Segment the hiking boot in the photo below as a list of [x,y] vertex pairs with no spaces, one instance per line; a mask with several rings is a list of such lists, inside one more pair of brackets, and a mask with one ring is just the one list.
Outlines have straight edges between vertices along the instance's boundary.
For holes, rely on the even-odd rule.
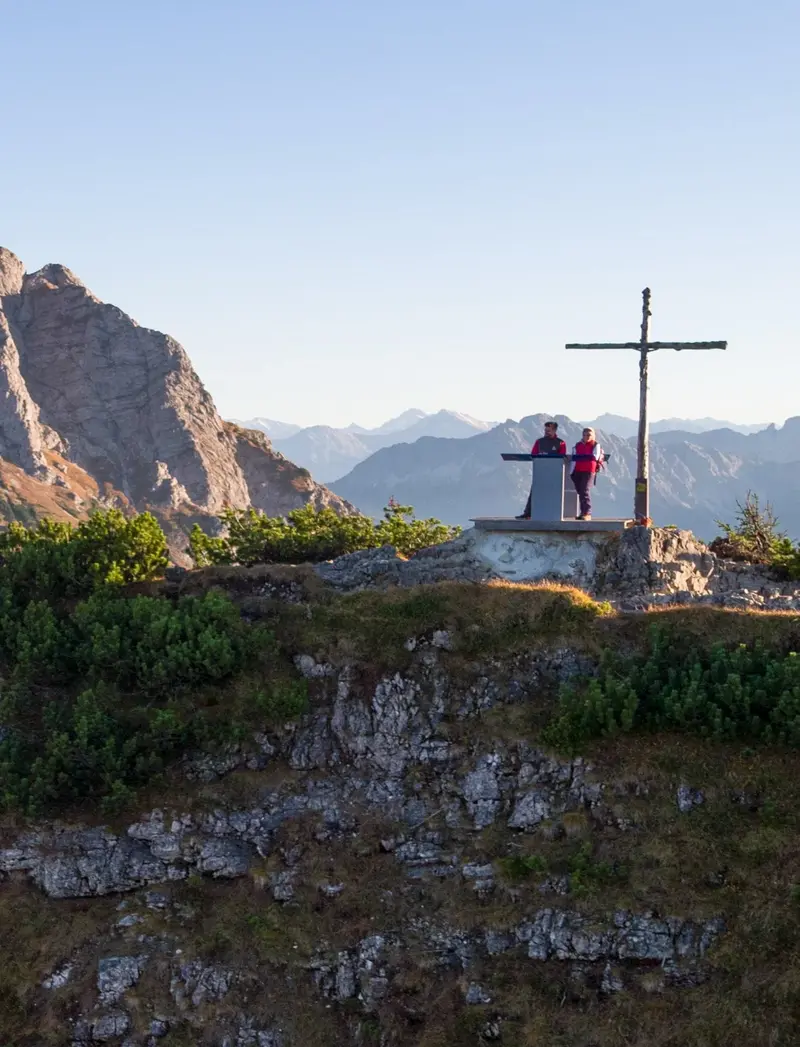
[[591,521],[592,517],[591,514],[582,514],[575,518],[579,521]]
[[516,521],[517,520],[529,520],[531,515],[527,514],[523,514],[525,513],[515,516]]

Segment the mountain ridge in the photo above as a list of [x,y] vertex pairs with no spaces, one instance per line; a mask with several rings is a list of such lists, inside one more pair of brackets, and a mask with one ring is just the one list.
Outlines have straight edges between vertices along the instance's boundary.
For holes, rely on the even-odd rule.
[[56,454],[81,470],[114,501],[139,509],[215,517],[228,505],[244,508],[252,506],[278,515],[308,502],[348,512],[353,508],[315,482],[307,472],[273,450],[265,435],[222,420],[182,346],[169,335],[143,327],[115,306],[100,301],[67,267],[54,263],[28,274],[19,258],[0,247],[0,385],[4,404],[0,416],[0,456],[44,485],[69,485],[69,474],[55,469],[47,456]]
[[[243,424],[262,429],[272,438],[274,448],[308,469],[324,483],[333,483],[342,479],[360,463],[382,448],[397,443],[409,443],[426,436],[450,438],[467,438],[495,427],[500,423],[483,421],[461,412],[445,409],[430,413],[412,408],[372,429],[353,423],[343,428],[321,424],[303,427],[267,419],[253,419]],[[671,418],[653,422],[650,429],[653,438],[664,432],[677,432],[680,439],[690,439],[695,435],[709,430],[720,431],[725,426],[742,435],[760,431],[767,426],[724,423],[712,418],[692,420]],[[582,422],[606,433],[627,439],[636,435],[638,424],[635,420],[612,414],[604,414],[593,420]],[[683,423],[685,430],[676,429],[677,423]]]
[[[511,516],[522,511],[530,484],[530,471],[524,464],[504,463],[499,456],[504,451],[527,452],[551,415],[539,414],[508,422],[464,440],[421,439],[414,444],[403,444],[379,450],[330,487],[340,495],[354,502],[368,515],[379,516],[390,498],[414,506],[418,516],[434,516],[448,523],[466,526],[475,516]],[[800,470],[787,470],[784,463],[746,457],[718,447],[685,440],[664,446],[653,440],[651,448],[651,512],[657,523],[678,525],[708,539],[717,531],[717,519],[731,520],[748,489],[756,492],[763,501],[771,501],[781,523],[794,536],[800,535]],[[632,517],[636,454],[635,443],[598,430],[599,441],[613,456],[592,493],[596,516]],[[582,425],[562,415],[555,415],[561,433],[569,445],[580,438]]]
[[460,413],[443,409],[427,416],[415,409],[411,409],[371,431],[363,431],[355,425],[342,429],[322,425],[308,427],[284,439],[273,439],[273,447],[300,465],[309,469],[324,482],[329,483],[347,473],[356,465],[383,447],[398,443],[408,443],[429,435],[456,438],[463,438],[489,428],[490,424]]

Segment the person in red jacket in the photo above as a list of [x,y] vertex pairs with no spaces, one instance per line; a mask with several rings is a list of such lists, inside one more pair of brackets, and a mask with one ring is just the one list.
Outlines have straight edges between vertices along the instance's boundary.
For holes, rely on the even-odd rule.
[[[533,445],[531,453],[535,455],[554,454],[567,455],[567,444],[557,436],[558,423],[554,421],[547,421],[544,426],[544,436],[537,439]],[[531,507],[531,494],[529,491],[527,502],[524,511],[515,519],[530,519]]]
[[591,520],[591,487],[594,481],[595,475],[602,466],[603,460],[603,453],[592,428],[587,427],[583,429],[582,440],[575,444],[572,454],[579,457],[574,461],[571,476],[575,488],[578,494],[580,510],[577,520]]

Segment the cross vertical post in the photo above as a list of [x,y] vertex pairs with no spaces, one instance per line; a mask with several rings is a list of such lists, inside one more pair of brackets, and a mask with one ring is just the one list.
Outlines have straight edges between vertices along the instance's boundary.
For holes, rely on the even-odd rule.
[[649,372],[648,353],[651,288],[645,288],[642,293],[643,298],[640,349],[640,398],[637,449],[637,467],[635,481],[634,516],[637,522],[649,520],[649,438],[648,393]]
[[647,526],[650,522],[649,489],[649,429],[648,406],[649,354],[659,349],[668,348],[676,351],[693,350],[727,349],[727,341],[685,342],[651,342],[649,338],[651,290],[646,287],[642,293],[642,318],[640,338],[638,342],[617,343],[567,343],[565,349],[625,349],[638,351],[640,356],[639,368],[640,374],[640,396],[634,505],[634,517],[637,524]]

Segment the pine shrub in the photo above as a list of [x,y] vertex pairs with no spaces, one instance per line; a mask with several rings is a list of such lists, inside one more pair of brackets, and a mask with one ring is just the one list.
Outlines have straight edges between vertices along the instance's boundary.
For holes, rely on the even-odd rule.
[[759,644],[690,646],[668,630],[653,626],[645,653],[624,657],[607,651],[596,679],[563,687],[558,712],[545,731],[545,741],[559,748],[573,750],[588,739],[628,731],[683,731],[715,739],[800,745],[800,657],[795,651],[780,652]]
[[447,541],[460,534],[460,527],[450,527],[435,519],[417,520],[413,514],[413,508],[392,501],[385,509],[383,518],[377,523],[361,513],[342,517],[329,508],[317,509],[310,505],[289,512],[287,517],[270,517],[257,509],[227,510],[220,516],[226,532],[224,537],[210,537],[196,524],[191,534],[189,550],[197,566],[238,564],[248,566],[264,563],[288,564],[321,562],[363,549],[392,545],[403,555],[409,556],[426,547]]
[[0,700],[0,806],[36,813],[52,807],[91,798],[110,810],[126,802],[137,785],[150,781],[185,751],[240,737],[280,717],[295,715],[305,704],[305,685],[268,683],[239,688],[229,709],[219,708],[227,692],[218,686],[260,665],[267,682],[277,647],[265,626],[248,624],[227,596],[214,592],[172,600],[163,596],[127,595],[123,586],[160,576],[167,563],[165,538],[156,520],[148,514],[130,518],[113,511],[97,514],[76,528],[45,520],[28,529],[13,523],[0,537],[0,659],[5,680]]

